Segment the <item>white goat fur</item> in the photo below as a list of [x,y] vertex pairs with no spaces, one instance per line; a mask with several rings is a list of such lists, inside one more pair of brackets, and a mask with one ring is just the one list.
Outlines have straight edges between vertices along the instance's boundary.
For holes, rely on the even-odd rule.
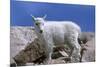
[[[53,47],[55,46],[59,46],[68,45],[72,50],[71,54],[72,53],[76,54],[75,53],[79,56],[77,57],[80,57],[80,50],[81,48],[78,42],[78,37],[81,31],[80,27],[76,24],[70,21],[47,21],[42,18],[33,18],[35,19],[35,23],[38,22],[41,24],[38,26],[34,25],[36,30],[36,32],[40,38],[40,39],[45,41],[42,41],[44,43],[46,50],[47,62],[48,64],[51,59],[51,56],[53,51]],[[40,30],[44,31],[41,33],[39,33],[39,29]],[[74,52],[76,49],[77,51],[74,53]]]

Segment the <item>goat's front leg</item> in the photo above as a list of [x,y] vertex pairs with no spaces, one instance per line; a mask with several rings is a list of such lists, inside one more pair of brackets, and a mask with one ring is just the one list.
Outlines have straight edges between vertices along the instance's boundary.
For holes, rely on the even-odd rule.
[[51,64],[52,60],[51,56],[52,57],[53,50],[53,46],[50,44],[49,43],[46,47],[46,52],[45,50],[46,54],[46,57],[44,65],[45,64]]

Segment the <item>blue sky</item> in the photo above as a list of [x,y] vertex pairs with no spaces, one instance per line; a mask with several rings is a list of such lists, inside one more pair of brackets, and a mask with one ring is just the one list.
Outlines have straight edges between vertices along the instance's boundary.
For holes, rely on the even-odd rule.
[[72,21],[78,24],[82,29],[82,31],[89,31],[94,32],[95,30],[95,6],[91,5],[92,6],[88,5],[79,5],[69,4],[65,4],[49,3],[33,2],[16,1],[11,1],[11,24],[9,25],[14,26],[33,26],[33,22],[31,17],[30,14],[34,15],[36,17],[42,17],[46,14],[47,15],[46,20],[50,20],[61,21],[65,20],[68,21],[66,20]]

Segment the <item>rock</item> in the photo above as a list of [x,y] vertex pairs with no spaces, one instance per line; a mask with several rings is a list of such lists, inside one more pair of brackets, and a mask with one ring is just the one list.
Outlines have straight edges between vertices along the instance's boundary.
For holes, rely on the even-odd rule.
[[51,64],[62,64],[67,63],[63,60],[59,59],[53,59],[51,62]]
[[64,57],[68,57],[68,54],[64,51],[59,51],[59,53],[61,53]]
[[35,64],[33,63],[27,63],[24,65],[29,66],[31,66]]
[[90,41],[89,41],[85,44],[84,45],[85,50],[83,51],[82,58],[82,62],[94,62],[95,60],[95,39],[94,38]]
[[[41,43],[40,43],[38,38],[36,38],[33,42],[26,46],[24,50],[20,51],[20,53],[15,56],[14,59],[17,63],[17,64],[21,63],[19,64],[24,64],[28,62],[30,62],[33,63],[31,62],[38,63],[40,62],[40,59],[39,58],[43,56],[45,52],[44,53],[44,48]],[[37,62],[35,61],[38,60]],[[42,61],[41,60],[41,62],[42,62]]]
[[71,59],[70,61],[70,58],[66,57],[60,57],[56,59],[52,59],[51,64],[61,64],[70,63]]
[[11,58],[10,61],[10,67],[16,67],[17,65],[13,58]]
[[[86,44],[86,42],[91,40],[91,39],[95,37],[95,34],[92,32],[82,32],[79,37],[78,42],[79,40],[79,44],[80,44],[84,43],[82,44]],[[82,41],[82,43],[80,42]]]
[[70,49],[67,48],[69,47],[65,48],[64,46],[62,47],[54,47],[53,50],[52,58],[55,59],[56,59],[60,57],[68,57],[68,56]]
[[35,35],[34,28],[32,27],[26,27],[14,26],[13,28],[13,25],[10,29],[10,58],[11,60],[21,51],[29,44],[27,43],[32,43],[30,42],[34,41],[35,37],[36,39],[36,33]]
[[80,44],[82,48],[81,52],[81,56],[80,61],[83,62],[91,62],[95,61],[95,34],[92,32],[84,32],[79,36],[79,40],[78,38]]
[[[36,65],[43,64],[44,61],[46,57],[45,54],[45,48],[44,46],[37,37],[36,33],[34,32],[34,28],[32,27],[22,27],[14,26],[16,27],[11,27],[10,36],[10,62],[12,65],[12,66],[16,65],[16,64],[20,66],[25,65]],[[79,37],[79,42],[84,50],[82,51],[82,55],[81,62],[88,62],[95,61],[95,47],[94,40],[95,42],[94,37],[95,37],[94,33],[88,32],[83,32]],[[55,64],[68,63],[72,63],[77,61],[69,60],[71,59],[67,56],[70,54],[71,49],[67,48],[69,47],[65,48],[63,46],[61,47],[56,47],[55,46],[54,51],[52,55],[52,59],[51,64]],[[82,40],[82,44],[81,42]],[[76,58],[76,55],[75,56]]]

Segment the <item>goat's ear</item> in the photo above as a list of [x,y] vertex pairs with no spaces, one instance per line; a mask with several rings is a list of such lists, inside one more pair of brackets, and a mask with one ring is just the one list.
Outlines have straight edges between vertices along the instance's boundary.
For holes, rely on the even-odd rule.
[[46,13],[43,17],[44,20],[47,16]]
[[35,21],[35,17],[31,14],[30,16],[32,17],[33,21]]

